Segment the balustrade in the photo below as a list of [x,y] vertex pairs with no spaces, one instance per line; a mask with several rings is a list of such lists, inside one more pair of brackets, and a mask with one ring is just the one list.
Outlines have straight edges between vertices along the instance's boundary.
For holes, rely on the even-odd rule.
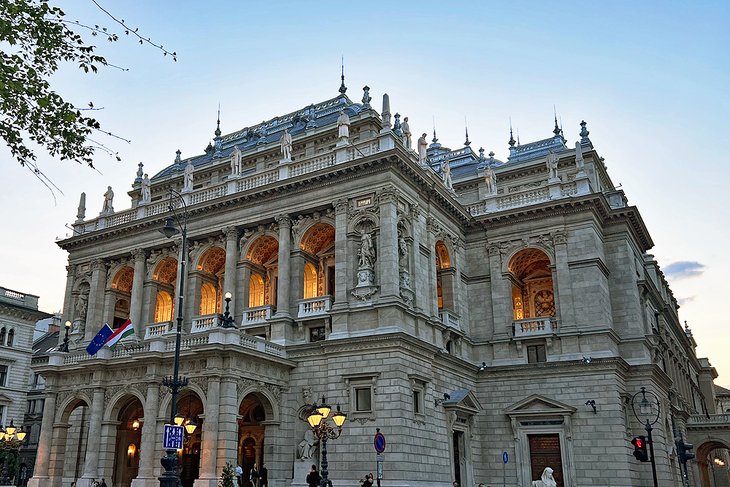
[[266,305],[258,307],[245,309],[243,315],[241,326],[246,327],[254,325],[258,325],[266,323],[267,320],[271,318],[272,312],[272,305]]
[[326,315],[331,310],[331,296],[322,296],[298,301],[298,317],[302,318]]
[[446,326],[457,329],[460,329],[460,324],[459,317],[452,312],[445,310],[441,310],[443,311],[439,311],[439,317],[441,322]]
[[173,333],[173,321],[168,321],[166,322],[154,323],[146,327],[144,339],[146,340],[148,339]]
[[220,322],[219,320],[220,318],[218,314],[209,314],[207,315],[201,316],[193,318],[192,322],[191,333],[198,333],[209,330],[215,327],[219,326]]
[[529,338],[553,335],[557,330],[557,326],[552,317],[542,317],[540,318],[530,318],[519,320],[513,322],[514,338]]

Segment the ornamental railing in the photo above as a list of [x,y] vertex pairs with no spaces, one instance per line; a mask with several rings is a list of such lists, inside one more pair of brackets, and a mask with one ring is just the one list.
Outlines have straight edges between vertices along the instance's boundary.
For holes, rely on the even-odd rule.
[[331,308],[331,296],[322,296],[298,301],[298,318],[303,318],[320,316],[328,314]]
[[460,322],[459,317],[454,314],[454,313],[447,310],[440,310],[439,313],[439,318],[442,324],[446,325],[445,326],[457,329],[460,329]]
[[531,318],[519,320],[513,322],[514,338],[529,338],[553,335],[557,330],[557,325],[551,317],[542,317],[540,318]]
[[241,326],[245,327],[264,324],[271,318],[272,312],[272,305],[265,305],[259,307],[244,309]]
[[154,323],[146,326],[145,330],[145,334],[144,338],[145,340],[174,333],[173,328],[173,321],[167,321],[165,322]]
[[209,314],[207,315],[200,316],[192,319],[191,333],[199,333],[213,328],[219,326],[219,314]]

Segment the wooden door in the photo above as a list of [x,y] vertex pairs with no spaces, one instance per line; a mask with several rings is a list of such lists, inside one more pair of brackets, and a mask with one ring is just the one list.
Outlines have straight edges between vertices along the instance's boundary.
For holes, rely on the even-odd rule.
[[536,480],[540,479],[544,469],[547,467],[553,468],[553,475],[558,487],[564,487],[563,479],[562,462],[560,447],[560,439],[558,434],[545,434],[543,435],[528,435],[530,454],[531,474],[532,480]]

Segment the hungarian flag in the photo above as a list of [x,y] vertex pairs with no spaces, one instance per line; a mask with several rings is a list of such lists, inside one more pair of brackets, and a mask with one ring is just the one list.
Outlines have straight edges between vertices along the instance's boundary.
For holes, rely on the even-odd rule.
[[104,325],[94,337],[87,347],[86,349],[87,353],[93,356],[102,348],[109,338],[114,332],[109,326],[106,322]]
[[108,337],[105,344],[107,346],[111,349],[114,350],[117,343],[122,339],[130,335],[134,335],[134,328],[132,323],[129,319]]

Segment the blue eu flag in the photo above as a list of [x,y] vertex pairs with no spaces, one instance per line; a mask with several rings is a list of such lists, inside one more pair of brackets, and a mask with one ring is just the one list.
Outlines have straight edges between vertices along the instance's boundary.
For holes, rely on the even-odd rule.
[[102,348],[109,338],[113,333],[113,331],[106,322],[104,325],[92,340],[89,344],[86,349],[87,353],[93,356]]

